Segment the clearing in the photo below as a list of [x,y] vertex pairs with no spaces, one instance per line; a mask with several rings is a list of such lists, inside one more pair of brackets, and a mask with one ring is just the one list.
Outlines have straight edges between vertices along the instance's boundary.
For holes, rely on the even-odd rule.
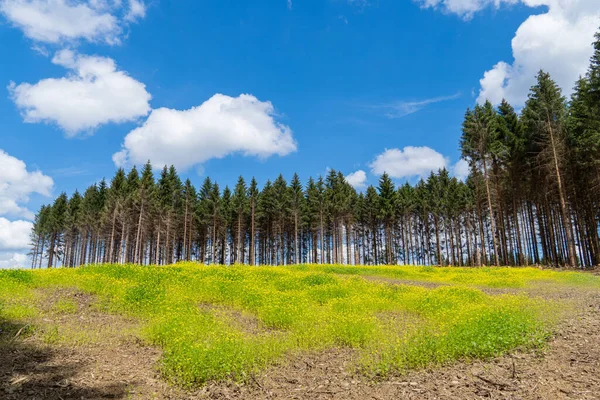
[[600,276],[591,273],[561,272],[531,268],[369,267],[303,265],[288,267],[206,266],[190,263],[164,267],[112,265],[38,271],[0,271],[0,399],[149,399],[375,399],[400,398],[429,399],[458,398],[593,399],[600,391]]

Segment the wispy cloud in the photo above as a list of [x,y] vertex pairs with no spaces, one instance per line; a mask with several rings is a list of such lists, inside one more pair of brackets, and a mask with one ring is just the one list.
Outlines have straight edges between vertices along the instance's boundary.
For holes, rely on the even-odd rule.
[[371,4],[369,0],[347,0],[347,2],[351,5],[353,5],[361,7],[365,7]]
[[293,6],[292,1],[293,0],[287,0],[287,7],[290,11],[291,10]]
[[86,168],[82,167],[67,167],[65,168],[60,168],[50,171],[51,174],[56,177],[63,177],[82,176],[89,175],[90,171]]
[[373,106],[375,108],[385,110],[385,115],[389,118],[399,118],[418,112],[429,105],[441,102],[453,100],[460,98],[463,95],[459,92],[452,95],[436,97],[417,101],[397,101],[385,104]]
[[338,18],[338,20],[341,20],[344,24],[348,24],[349,22],[347,18],[343,15],[339,15]]

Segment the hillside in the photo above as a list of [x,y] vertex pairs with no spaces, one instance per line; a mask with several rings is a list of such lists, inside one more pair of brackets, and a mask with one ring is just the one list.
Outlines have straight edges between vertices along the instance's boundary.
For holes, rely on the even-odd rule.
[[600,389],[598,351],[592,344],[600,340],[600,278],[589,273],[559,272],[531,268],[367,267],[298,265],[289,267],[203,266],[190,262],[164,267],[106,265],[38,271],[0,271],[0,350],[5,360],[0,368],[0,389],[5,399],[54,398],[370,398],[386,398],[399,395],[418,398],[478,398],[482,396],[536,398],[590,398]]

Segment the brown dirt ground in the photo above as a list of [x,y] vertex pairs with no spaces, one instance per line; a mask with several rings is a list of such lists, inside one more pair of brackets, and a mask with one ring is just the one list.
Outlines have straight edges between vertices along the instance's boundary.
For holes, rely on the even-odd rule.
[[[488,361],[459,362],[447,366],[412,372],[380,382],[373,382],[351,372],[355,354],[351,350],[338,349],[316,354],[297,355],[255,377],[248,384],[214,383],[194,391],[187,391],[171,386],[161,379],[157,369],[160,351],[145,344],[134,335],[139,325],[136,321],[98,311],[92,297],[72,290],[60,290],[41,294],[41,304],[46,313],[38,331],[28,335],[18,333],[22,327],[5,323],[0,326],[0,399],[12,400],[31,399],[325,399],[560,399],[600,399],[600,291],[549,288],[540,286],[528,290],[530,295],[571,300],[577,312],[563,322],[544,351],[532,352],[518,352]],[[56,303],[62,299],[71,299],[77,306],[76,312],[56,312]],[[61,326],[61,339],[48,343],[54,326]],[[263,327],[242,321],[252,331]],[[75,339],[67,336],[74,332],[81,332]]]

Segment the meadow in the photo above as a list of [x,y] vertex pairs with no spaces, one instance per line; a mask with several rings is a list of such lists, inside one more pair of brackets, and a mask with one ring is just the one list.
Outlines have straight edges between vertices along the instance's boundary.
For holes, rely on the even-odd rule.
[[[256,374],[294,354],[340,348],[351,348],[358,355],[352,368],[372,379],[383,379],[392,374],[401,374],[410,369],[441,365],[459,360],[492,358],[517,348],[530,349],[543,347],[569,304],[528,295],[523,291],[493,292],[498,288],[525,289],[541,285],[600,289],[600,277],[574,272],[561,272],[531,268],[475,268],[391,266],[371,267],[301,265],[288,267],[206,266],[190,262],[164,267],[124,265],[102,265],[68,269],[0,271],[0,324],[24,328],[20,336],[45,334],[46,341],[53,343],[69,343],[75,334],[55,323],[50,337],[47,328],[36,325],[45,312],[41,302],[41,292],[63,288],[70,288],[93,296],[95,308],[100,312],[134,318],[140,324],[133,333],[143,341],[163,351],[158,367],[166,380],[184,387],[199,386],[212,381],[248,381]],[[76,312],[78,307],[66,298],[53,304],[53,312],[67,314]],[[378,281],[374,276],[397,281]],[[421,286],[414,282],[436,283]]]

